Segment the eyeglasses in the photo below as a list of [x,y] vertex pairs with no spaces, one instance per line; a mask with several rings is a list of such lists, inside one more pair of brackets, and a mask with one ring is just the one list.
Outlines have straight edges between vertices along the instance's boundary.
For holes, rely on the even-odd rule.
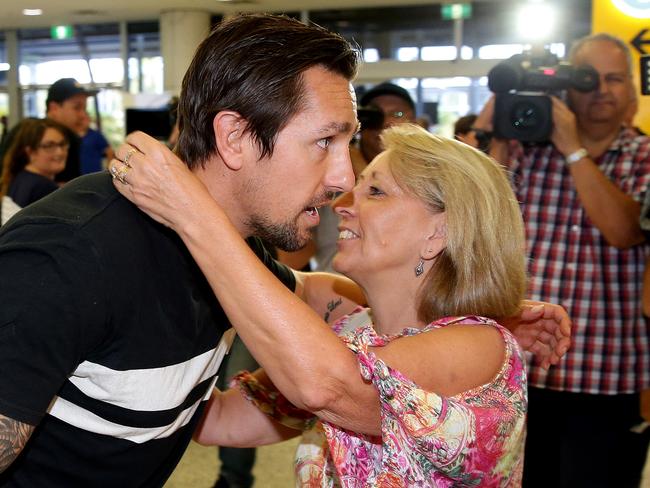
[[42,149],[47,152],[53,152],[58,148],[63,150],[67,150],[69,148],[69,144],[66,140],[61,142],[51,142],[43,143],[38,145],[38,148]]

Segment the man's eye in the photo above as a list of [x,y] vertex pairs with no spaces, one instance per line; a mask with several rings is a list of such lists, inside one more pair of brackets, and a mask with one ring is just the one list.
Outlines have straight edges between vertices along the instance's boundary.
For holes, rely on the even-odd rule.
[[326,149],[330,144],[331,142],[331,138],[322,138],[324,139],[320,139],[317,143],[322,149]]

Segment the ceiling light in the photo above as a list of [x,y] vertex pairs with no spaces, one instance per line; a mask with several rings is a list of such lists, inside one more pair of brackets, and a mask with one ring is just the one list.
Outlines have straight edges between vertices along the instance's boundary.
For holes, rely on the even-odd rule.
[[38,16],[43,14],[43,10],[41,9],[31,9],[25,8],[27,9],[23,9],[22,13],[26,16]]
[[518,30],[521,36],[526,39],[534,39],[541,40],[549,38],[555,27],[556,19],[556,11],[554,7],[549,4],[541,3],[528,3],[521,6],[517,16],[517,24]]

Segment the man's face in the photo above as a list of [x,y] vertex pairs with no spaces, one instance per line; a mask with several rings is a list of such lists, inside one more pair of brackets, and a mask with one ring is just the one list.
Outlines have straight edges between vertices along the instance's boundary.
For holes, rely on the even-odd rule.
[[353,90],[348,80],[321,67],[313,67],[304,72],[304,107],[278,134],[273,155],[248,164],[250,171],[245,177],[241,187],[243,193],[242,206],[247,216],[247,227],[251,234],[263,238],[283,250],[292,251],[302,247],[311,239],[311,229],[320,223],[316,208],[329,203],[333,193],[351,190],[355,180],[349,154],[349,144],[357,129],[356,104]]
[[87,95],[81,94],[77,94],[65,100],[61,103],[54,102],[50,102],[47,115],[51,119],[56,121],[67,127],[77,133],[83,132],[85,128],[84,122],[87,116],[86,107]]
[[625,53],[617,46],[610,41],[600,40],[587,43],[579,50],[573,61],[574,65],[589,64],[594,67],[599,74],[599,87],[591,92],[583,93],[576,90],[569,90],[569,105],[580,123],[596,123],[601,122],[622,123],[633,99],[632,95],[634,89]]
[[384,115],[384,124],[382,129],[367,129],[362,131],[360,143],[365,157],[371,160],[379,154],[383,149],[381,145],[380,136],[382,130],[397,124],[412,122],[415,120],[415,113],[409,104],[401,97],[394,95],[381,95],[371,99],[370,104],[380,109]]

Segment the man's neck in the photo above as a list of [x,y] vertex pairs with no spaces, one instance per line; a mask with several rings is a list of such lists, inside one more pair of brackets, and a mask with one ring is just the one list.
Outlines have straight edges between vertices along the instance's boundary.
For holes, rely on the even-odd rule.
[[621,125],[619,121],[602,123],[600,122],[594,122],[580,123],[578,126],[578,134],[581,142],[592,157],[596,158],[603,154],[610,146],[612,142],[616,139],[621,129]]
[[193,170],[194,175],[203,183],[212,197],[219,205],[243,238],[251,237],[246,224],[246,216],[238,204],[239,199],[237,198],[232,181],[227,173],[228,170],[224,168],[222,162],[217,160],[209,160],[204,166],[199,166]]

